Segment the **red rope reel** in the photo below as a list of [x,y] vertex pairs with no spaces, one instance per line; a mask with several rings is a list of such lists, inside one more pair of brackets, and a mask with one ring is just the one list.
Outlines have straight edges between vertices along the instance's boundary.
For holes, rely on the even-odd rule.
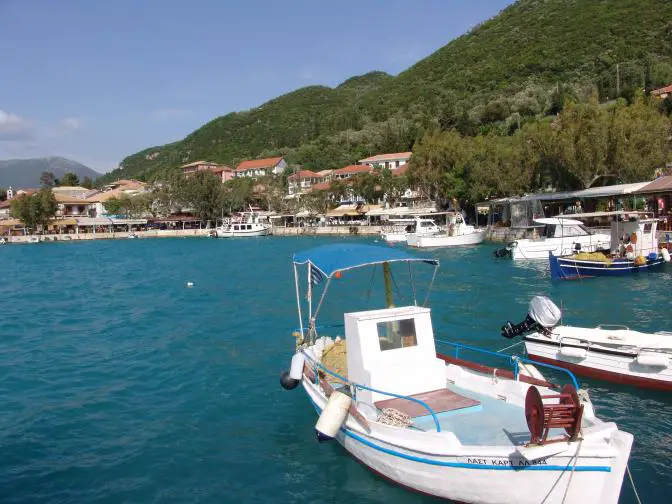
[[[525,406],[525,416],[531,436],[530,444],[538,444],[542,445],[548,442],[572,440],[576,440],[580,431],[583,412],[583,407],[580,403],[576,389],[571,385],[567,384],[562,389],[560,394],[542,396],[536,386],[530,386],[526,395]],[[564,429],[568,436],[558,439],[547,441],[549,431],[554,428]]]

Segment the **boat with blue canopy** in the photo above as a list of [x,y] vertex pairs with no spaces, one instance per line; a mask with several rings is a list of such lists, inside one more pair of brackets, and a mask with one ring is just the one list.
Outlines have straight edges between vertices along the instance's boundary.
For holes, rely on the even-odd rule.
[[[614,423],[597,419],[591,402],[571,372],[549,365],[543,367],[565,375],[569,383],[561,387],[548,380],[526,359],[435,338],[428,300],[439,266],[439,260],[410,254],[402,250],[358,244],[338,244],[318,247],[295,254],[293,261],[298,322],[290,368],[280,376],[284,389],[302,387],[318,415],[315,431],[318,441],[336,440],[351,455],[373,471],[398,485],[429,495],[467,503],[582,503],[617,504],[633,436],[618,429]],[[372,282],[381,271],[385,296],[372,301],[379,307],[343,313],[343,325],[318,326],[317,321],[333,283],[351,270],[372,269]],[[418,302],[417,279],[429,280],[422,302]],[[403,282],[412,292],[404,299],[393,288]],[[348,274],[346,288],[358,276]],[[478,361],[465,359],[470,355],[479,355]],[[394,304],[407,298],[403,307]]]

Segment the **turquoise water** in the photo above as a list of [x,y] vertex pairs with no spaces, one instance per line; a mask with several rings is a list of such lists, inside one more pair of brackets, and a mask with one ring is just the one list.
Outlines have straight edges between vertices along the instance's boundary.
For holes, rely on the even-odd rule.
[[[293,343],[291,332],[297,324],[290,259],[292,252],[339,239],[293,238],[266,238],[237,240],[171,239],[12,246],[0,247],[0,298],[2,302],[0,357],[0,503],[243,502],[419,503],[432,501],[387,484],[346,455],[336,444],[317,444],[313,436],[314,411],[301,391],[283,391],[278,384],[278,374],[288,366]],[[470,249],[437,251],[442,264],[431,299],[437,336],[498,350],[510,343],[499,336],[499,328],[507,319],[522,320],[531,295],[546,293],[565,308],[565,324],[621,323],[643,330],[672,330],[670,289],[672,270],[639,278],[593,280],[553,284],[545,276],[545,267],[522,267],[492,259],[493,245]],[[672,396],[582,379],[600,415],[636,435],[631,468],[641,496],[645,503],[666,502],[672,489]],[[337,309],[382,303],[383,295],[364,274],[352,273],[337,282],[322,320],[338,323]],[[620,502],[635,501],[626,481]],[[402,291],[407,279],[397,270],[398,285]]]

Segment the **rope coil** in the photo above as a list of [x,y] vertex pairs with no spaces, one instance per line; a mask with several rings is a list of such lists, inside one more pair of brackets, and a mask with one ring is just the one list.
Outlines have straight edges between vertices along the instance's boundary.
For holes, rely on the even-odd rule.
[[396,409],[392,408],[385,408],[378,414],[377,422],[386,425],[403,428],[408,427],[412,424],[412,420],[410,416]]

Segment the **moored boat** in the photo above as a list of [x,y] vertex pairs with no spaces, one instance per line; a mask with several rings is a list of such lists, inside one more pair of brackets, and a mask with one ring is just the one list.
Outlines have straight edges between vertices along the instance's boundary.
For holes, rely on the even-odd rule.
[[526,320],[513,326],[509,321],[502,329],[503,336],[510,338],[522,335],[527,353],[533,361],[564,367],[577,374],[642,388],[672,391],[672,333],[667,332],[647,333],[631,330],[628,326],[610,325],[602,325],[592,328],[558,325],[562,315],[560,309],[547,297],[537,296],[532,299]]
[[[513,366],[512,372],[457,358],[460,351],[488,352],[449,342],[439,342],[455,349],[455,356],[436,352],[430,309],[417,303],[414,287],[410,306],[393,307],[392,274],[394,265],[402,264],[412,286],[416,266],[427,264],[435,266],[425,300],[427,300],[439,264],[436,260],[412,256],[398,249],[351,244],[321,246],[293,256],[299,324],[291,369],[280,378],[284,388],[291,389],[301,385],[319,416],[315,431],[319,440],[335,439],[346,451],[373,471],[399,485],[429,495],[467,503],[585,503],[615,504],[618,500],[633,436],[596,417],[589,398],[579,393],[577,380],[568,372],[571,384],[561,388],[538,376],[534,379],[519,372],[523,359],[493,353]],[[331,283],[353,269],[382,265],[387,308],[344,313],[344,340],[319,335],[316,322]],[[307,270],[307,297],[301,292],[299,271],[305,265]]]
[[412,233],[407,236],[407,242],[409,246],[419,248],[433,248],[475,245],[480,244],[485,238],[485,230],[481,229],[477,229],[473,226],[466,224],[461,214],[450,212],[446,214],[447,225],[445,230],[439,229],[431,233]]
[[670,260],[669,252],[659,249],[657,234],[658,219],[644,218],[639,213],[633,213],[626,215],[621,212],[613,212],[611,226],[611,246],[608,253],[588,253],[578,250],[571,254],[558,256],[549,251],[549,257],[551,276],[553,280],[584,278],[600,276],[620,276],[659,270],[664,264]]
[[[506,247],[495,252],[496,257],[510,256],[514,260],[546,260],[549,256],[549,252],[559,255],[565,255],[570,254],[577,250],[588,252],[594,252],[600,250],[609,250],[611,242],[611,236],[604,233],[595,233],[590,230],[575,216],[571,218],[561,216],[549,218],[535,218],[532,238],[519,239],[509,243]],[[587,218],[597,214],[586,214]]]
[[216,236],[220,238],[243,237],[254,237],[270,235],[272,232],[272,226],[269,222],[265,221],[255,212],[244,212],[240,218],[233,219],[216,228]]

